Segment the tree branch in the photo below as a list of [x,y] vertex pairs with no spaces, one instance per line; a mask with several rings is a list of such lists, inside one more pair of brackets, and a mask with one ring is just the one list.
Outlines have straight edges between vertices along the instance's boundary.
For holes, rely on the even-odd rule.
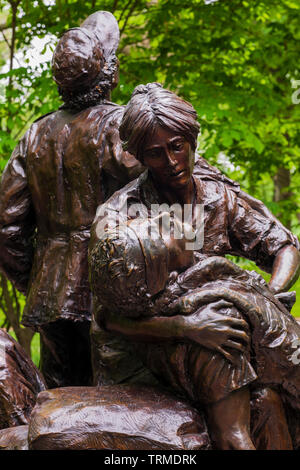
[[1,274],[1,285],[3,297],[6,307],[6,316],[9,322],[12,326],[17,336],[19,331],[20,326],[18,325],[18,321],[15,314],[11,297],[10,296],[8,289],[7,280],[5,276]]
[[134,9],[138,3],[138,0],[136,0],[131,7],[128,14],[125,19],[124,24],[120,32],[120,35],[122,35],[127,25],[128,21],[134,10]]
[[[5,42],[7,45],[9,49],[10,50],[11,50],[11,46],[3,31],[1,31],[3,37]],[[22,66],[19,60],[18,60],[19,59],[15,57],[16,61],[17,59],[18,64],[21,67]]]
[[11,45],[5,35],[3,31],[3,29],[1,32],[4,40],[7,45],[9,49],[10,51],[11,49]]
[[30,348],[31,342],[34,332],[29,328],[23,328],[20,323],[20,317],[21,313],[18,299],[15,298],[16,306],[15,310],[13,302],[13,297],[17,295],[16,291],[13,286],[13,295],[9,292],[8,281],[4,275],[0,274],[0,284],[2,291],[2,297],[5,303],[5,308],[2,301],[0,301],[0,306],[5,314],[6,318],[6,327],[7,329],[11,326],[16,336],[18,341],[22,346],[30,357]]
[[129,0],[124,7],[122,11],[118,20],[119,23],[122,20],[123,16],[125,13],[127,9],[130,5],[132,1],[133,0]]
[[6,23],[2,23],[1,25],[0,23],[0,30],[1,32],[11,28],[12,27],[11,24]]
[[18,322],[20,322],[21,314],[19,299],[18,299],[16,290],[14,286],[12,286],[13,294],[15,302],[16,308],[16,312],[18,320]]
[[[7,311],[3,302],[1,300],[0,303],[0,308],[3,312],[5,316],[6,318],[7,316]],[[7,322],[7,317],[6,320]]]
[[118,4],[118,0],[114,0],[114,2],[112,8],[112,12],[113,14],[116,9]]
[[[15,47],[16,31],[16,27],[17,11],[18,5],[20,2],[20,0],[12,0],[8,3],[10,3],[12,10],[12,34],[11,43],[9,47],[10,49],[10,60],[9,71],[11,72],[13,69],[13,64]],[[8,87],[8,91],[12,89],[13,78],[11,74],[9,77]],[[8,98],[8,103],[11,103],[11,96],[9,93]],[[9,133],[9,129],[7,128],[6,130],[8,134]],[[3,37],[6,37],[5,36],[2,30]]]

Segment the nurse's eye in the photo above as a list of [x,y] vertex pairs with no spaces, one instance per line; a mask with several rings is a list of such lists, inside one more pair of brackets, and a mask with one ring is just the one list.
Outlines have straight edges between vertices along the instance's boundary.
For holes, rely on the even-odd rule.
[[178,151],[179,151],[183,150],[184,146],[184,141],[178,141],[173,143],[172,142],[172,146],[173,150]]

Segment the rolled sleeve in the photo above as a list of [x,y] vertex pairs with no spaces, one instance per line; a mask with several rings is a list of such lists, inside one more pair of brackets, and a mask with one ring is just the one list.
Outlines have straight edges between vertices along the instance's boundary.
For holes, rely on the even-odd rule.
[[229,235],[233,254],[241,256],[254,261],[259,267],[268,272],[271,272],[274,260],[280,249],[287,245],[294,245],[298,250],[300,249],[299,240],[275,218],[262,202],[255,199],[241,191],[238,195],[231,196],[232,204],[232,209],[229,220]]

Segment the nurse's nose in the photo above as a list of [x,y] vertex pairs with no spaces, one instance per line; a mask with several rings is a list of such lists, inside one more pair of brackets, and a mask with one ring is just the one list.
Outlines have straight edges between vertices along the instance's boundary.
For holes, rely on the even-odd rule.
[[178,162],[172,150],[166,148],[165,153],[166,160],[169,166],[176,166]]

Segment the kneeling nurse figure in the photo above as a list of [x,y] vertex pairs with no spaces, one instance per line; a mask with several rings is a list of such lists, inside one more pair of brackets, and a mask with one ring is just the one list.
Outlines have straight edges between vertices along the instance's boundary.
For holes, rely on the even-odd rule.
[[[198,156],[195,164],[195,152],[199,126],[194,108],[175,94],[154,83],[136,88],[126,108],[120,128],[120,136],[126,149],[146,167],[146,171],[138,178],[113,195],[101,208],[93,224],[89,256],[92,288],[96,302],[101,305],[98,321],[103,328],[131,344],[137,356],[161,383],[205,411],[210,434],[216,449],[256,449],[250,431],[250,397],[257,390],[266,389],[276,405],[276,448],[293,449],[291,433],[286,418],[289,413],[299,413],[300,399],[300,381],[299,366],[295,360],[295,344],[300,338],[300,327],[288,311],[290,296],[286,292],[297,279],[299,272],[299,241],[268,210],[262,203],[243,192],[238,185]],[[251,259],[272,276],[268,285],[258,273],[243,270],[225,258],[226,253]],[[201,213],[203,236],[201,247],[185,239],[185,224],[192,230],[198,226],[199,206],[203,208]],[[190,220],[180,220],[169,213],[155,214],[154,207],[179,207],[190,207]],[[172,229],[168,232],[162,228],[167,218],[172,218]],[[181,237],[175,237],[175,229],[182,233]],[[133,210],[138,204],[140,211]]]

